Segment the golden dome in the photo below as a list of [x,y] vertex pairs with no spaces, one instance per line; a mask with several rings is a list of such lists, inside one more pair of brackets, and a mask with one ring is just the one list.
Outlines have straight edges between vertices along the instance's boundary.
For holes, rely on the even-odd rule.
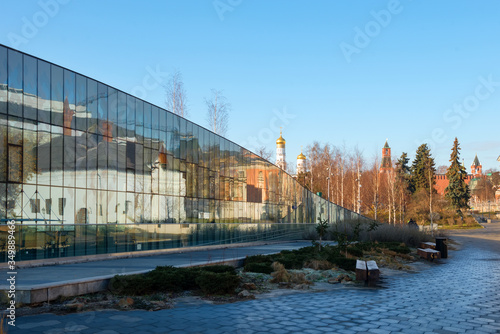
[[306,156],[301,152],[297,157],[297,159],[306,160]]
[[278,145],[282,144],[280,145],[285,145],[286,141],[285,140],[282,136],[282,134],[280,131],[280,137],[276,140],[276,144]]

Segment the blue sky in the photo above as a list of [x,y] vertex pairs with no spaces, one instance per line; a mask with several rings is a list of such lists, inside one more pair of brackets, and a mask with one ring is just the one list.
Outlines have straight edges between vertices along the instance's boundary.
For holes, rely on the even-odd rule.
[[251,149],[263,145],[274,152],[274,143],[282,125],[287,143],[287,161],[294,162],[302,147],[317,141],[350,148],[358,147],[369,162],[379,154],[387,137],[395,157],[406,151],[412,159],[418,146],[423,143],[429,144],[438,165],[447,165],[454,137],[458,136],[462,149],[461,156],[469,167],[477,153],[484,169],[499,167],[500,141],[498,134],[500,114],[500,2],[496,1],[320,1],[209,0],[205,1],[134,1],[54,0],[24,1],[4,0],[0,6],[0,43],[7,45],[71,69],[164,107],[164,90],[161,85],[176,68],[182,73],[188,96],[190,120],[205,126],[206,107],[204,101],[212,88],[222,90],[232,106],[228,139]]

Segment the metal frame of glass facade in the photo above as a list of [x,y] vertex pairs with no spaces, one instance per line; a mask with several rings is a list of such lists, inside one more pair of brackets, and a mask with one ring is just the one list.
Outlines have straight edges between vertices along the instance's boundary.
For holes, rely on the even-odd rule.
[[345,219],[367,219],[362,216],[327,201],[303,188],[289,175],[274,165],[242,147],[200,126],[149,103],[92,79],[51,63],[0,45],[0,221],[0,262],[6,262],[7,236],[7,220],[16,221],[17,261],[27,260],[182,247],[198,245],[296,237],[318,219],[319,214],[333,222]]

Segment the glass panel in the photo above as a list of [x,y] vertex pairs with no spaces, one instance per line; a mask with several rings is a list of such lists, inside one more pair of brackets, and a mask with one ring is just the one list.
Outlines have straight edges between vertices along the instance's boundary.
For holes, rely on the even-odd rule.
[[108,88],[105,84],[98,83],[98,93],[97,91],[98,96],[97,111],[98,123],[101,133],[106,132],[107,134],[107,130],[108,124],[107,125],[108,116]]
[[126,222],[126,193],[124,192],[118,192],[117,195],[117,214],[116,212],[117,218],[117,223],[120,224],[125,224]]
[[141,144],[144,143],[144,137],[143,139],[144,133],[144,105],[143,101],[136,99],[136,114],[135,112],[136,118],[135,116],[136,122],[136,141]]
[[75,113],[75,83],[76,79],[75,77],[75,73],[64,69],[64,96],[63,115],[63,119],[65,131],[65,135],[71,135],[71,131],[68,129],[75,129],[76,120],[74,119]]
[[107,92],[108,102],[108,121],[113,123],[114,124],[118,124],[118,91],[115,89],[110,87],[106,87],[108,88]]
[[[118,92],[118,111],[117,109],[118,117],[118,124],[117,128],[118,128],[117,136],[123,138],[127,136],[127,98],[126,94],[122,92]],[[135,107],[135,102],[134,105]]]
[[98,97],[97,82],[91,79],[87,79],[87,110],[89,114],[88,117],[89,117],[87,121],[88,131],[92,133],[97,133],[98,106]]
[[63,108],[64,104],[63,87],[63,69],[55,65],[51,65],[51,116],[52,124],[56,125],[63,126]]
[[30,56],[25,55],[24,58],[24,81],[23,79],[24,86],[23,90],[24,94],[24,117],[29,119],[36,120],[37,118],[37,60]]
[[118,144],[116,140],[108,142],[108,155],[107,153],[108,161],[107,169],[108,185],[108,190],[117,190],[118,179]]
[[87,88],[86,86],[87,82],[86,78],[80,75],[76,75],[76,105],[75,109],[76,115],[75,113],[76,123],[76,129],[84,131],[87,129]]
[[63,184],[63,176],[62,172],[63,168],[63,153],[64,149],[63,144],[63,132],[61,127],[52,126],[51,131],[52,135],[50,143],[51,147],[51,159],[50,163],[51,175],[51,185],[62,186]]
[[144,107],[144,143],[145,147],[151,147],[152,127],[152,118],[151,114],[152,108],[151,104],[145,102]]
[[141,145],[136,143],[135,146],[135,191],[138,192],[143,192],[144,188],[144,147]]
[[73,188],[64,188],[63,197],[63,201],[58,204],[63,205],[64,205],[63,214],[64,223],[67,224],[74,224],[75,222],[75,189]]
[[187,156],[187,122],[184,118],[179,118],[179,122],[180,128],[179,126],[180,132],[180,155],[179,155],[181,160],[186,160]]
[[[5,182],[7,178],[7,151],[8,153],[7,146],[7,124],[5,116],[0,114],[0,182]],[[4,200],[4,197],[2,197],[0,192],[0,200]],[[1,47],[0,50],[1,52]]]
[[67,187],[75,187],[75,165],[76,157],[75,152],[76,154],[76,137],[74,136],[68,135],[68,130],[70,129],[64,128],[65,134],[63,137],[64,141],[64,152],[63,156],[64,162],[64,185]]
[[51,105],[51,99],[50,95],[51,93],[50,64],[44,61],[38,60],[38,78],[37,82],[38,104],[38,122],[51,123],[51,115],[50,111]]
[[143,192],[148,194],[151,193],[152,189],[152,181],[151,176],[152,176],[151,172],[152,172],[151,168],[152,164],[152,150],[149,148],[145,147],[144,150],[144,162],[143,160],[144,168],[144,188]]
[[36,122],[34,121],[31,122],[25,121],[23,125],[24,125],[23,141],[23,166],[24,182],[29,183],[36,184],[37,180],[36,174],[37,166],[37,152],[36,148],[37,144],[37,139]]
[[23,87],[22,66],[22,54],[16,51],[8,50],[8,114],[16,116],[22,116],[22,106],[23,96],[22,91]]
[[4,46],[0,46],[0,114],[7,114],[7,98],[8,94],[7,85],[8,81],[7,62],[7,50]]
[[131,96],[127,95],[126,98],[127,99],[126,104],[126,110],[127,128],[127,132],[129,137],[131,137],[135,136],[136,114],[135,116],[136,103],[136,99]]
[[[97,188],[103,190],[107,189],[108,182],[107,175],[108,151],[108,142],[104,136],[98,135],[97,159],[97,163],[98,175],[97,173],[98,181]],[[107,215],[102,215],[105,217]]]
[[76,155],[75,153],[76,159],[75,163],[76,183],[77,187],[85,188],[87,183],[86,182],[86,178],[87,172],[86,174],[87,162],[87,138],[86,133],[78,132],[76,138]]
[[116,186],[118,190],[122,191],[126,191],[126,186],[127,178],[126,180],[127,162],[127,142],[123,141],[124,140],[119,139],[117,143],[118,147],[118,163],[117,167],[118,173],[117,185]]
[[22,146],[13,145],[9,145],[8,150],[8,181],[16,183],[21,183],[23,178],[22,169],[23,160],[22,153]]
[[88,222],[90,224],[96,224],[98,215],[98,212],[97,207],[98,209],[97,200],[97,191],[95,190],[87,190],[87,194]]

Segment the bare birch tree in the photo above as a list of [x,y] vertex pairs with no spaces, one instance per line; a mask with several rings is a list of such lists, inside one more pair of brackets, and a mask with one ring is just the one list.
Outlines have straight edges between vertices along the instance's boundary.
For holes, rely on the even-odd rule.
[[166,97],[166,105],[167,109],[173,113],[182,117],[188,117],[187,108],[187,99],[186,92],[184,88],[184,85],[180,71],[176,70],[170,77],[168,82],[165,87]]
[[263,158],[264,159],[270,161],[272,157],[272,155],[271,151],[270,151],[264,146],[262,146],[257,149],[256,154]]
[[210,130],[222,136],[225,136],[228,129],[229,115],[230,109],[232,107],[220,90],[212,89],[212,95],[209,99],[205,98],[205,102],[207,106],[207,123]]

